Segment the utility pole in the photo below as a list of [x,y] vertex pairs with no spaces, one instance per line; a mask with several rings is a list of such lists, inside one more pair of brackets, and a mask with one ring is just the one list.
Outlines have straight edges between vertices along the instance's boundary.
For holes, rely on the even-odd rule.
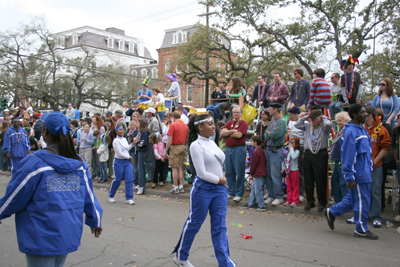
[[[205,96],[204,107],[207,107],[209,102],[209,55],[207,52],[206,57],[206,77]],[[209,38],[209,16],[216,13],[217,12],[209,12],[210,3],[206,0],[206,2],[199,1],[199,5],[200,4],[206,5],[206,12],[207,13],[198,15],[199,16],[201,17],[206,16],[206,24],[207,34],[207,38]]]

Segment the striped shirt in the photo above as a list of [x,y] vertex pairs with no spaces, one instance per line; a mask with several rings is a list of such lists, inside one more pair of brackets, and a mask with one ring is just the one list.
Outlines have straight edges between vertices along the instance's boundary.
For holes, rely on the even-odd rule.
[[311,84],[310,96],[309,105],[328,105],[333,102],[332,101],[332,95],[330,86],[326,80],[320,77],[314,78]]

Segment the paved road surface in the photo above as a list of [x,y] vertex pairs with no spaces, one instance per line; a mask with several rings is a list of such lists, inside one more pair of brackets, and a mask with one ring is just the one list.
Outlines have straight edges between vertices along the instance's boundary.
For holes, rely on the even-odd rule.
[[[371,266],[399,266],[399,236],[395,228],[372,229],[381,236],[378,241],[373,241],[355,238],[352,234],[355,227],[339,220],[334,231],[329,230],[324,218],[297,214],[290,214],[279,212],[259,212],[244,210],[234,207],[229,207],[227,215],[228,235],[230,246],[231,258],[240,266]],[[95,189],[96,194],[104,210],[103,223],[104,231],[100,239],[95,239],[90,233],[89,227],[85,226],[81,246],[77,252],[69,254],[65,266],[116,266],[161,267],[174,266],[171,253],[178,240],[183,225],[188,214],[189,204],[186,200],[173,199],[169,200],[152,196],[135,196],[136,205],[132,206],[126,205],[122,193],[117,193],[115,204],[107,203],[107,191]],[[14,266],[18,267],[26,266],[25,257],[18,249],[13,216],[0,224],[0,266],[5,267]],[[196,267],[217,266],[211,241],[209,217],[196,237],[189,259]],[[0,176],[0,196],[4,195],[9,176]],[[252,239],[242,239],[241,233],[254,236]],[[242,229],[232,223],[242,224]]]

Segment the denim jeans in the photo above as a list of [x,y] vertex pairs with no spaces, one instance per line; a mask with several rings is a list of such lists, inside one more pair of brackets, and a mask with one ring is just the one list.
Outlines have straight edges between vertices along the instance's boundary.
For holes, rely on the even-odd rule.
[[146,184],[146,178],[145,173],[144,166],[146,159],[147,155],[147,151],[139,151],[138,153],[137,151],[138,159],[138,173],[139,187],[145,188]]
[[108,163],[107,161],[105,162],[100,162],[100,181],[107,181],[107,167]]
[[329,109],[330,115],[331,117],[335,118],[335,115],[340,112],[341,112],[342,108],[342,104],[344,104],[340,101],[334,101],[329,105]]
[[345,179],[344,179],[342,171],[340,167],[339,162],[335,162],[333,173],[331,179],[331,188],[332,194],[336,203],[339,203],[344,197],[348,192],[348,191]]
[[130,156],[132,156],[133,160],[133,181],[134,185],[138,185],[139,184],[138,179],[138,154],[133,152],[130,152]]
[[225,175],[227,180],[228,188],[228,195],[233,196],[243,197],[244,192],[245,170],[246,154],[246,150],[245,146],[237,146],[235,147],[227,147],[225,153],[226,157],[224,166],[225,168]]
[[263,194],[266,177],[262,176],[264,177],[254,177],[249,200],[248,203],[249,206],[251,206],[255,204],[255,201],[257,201],[259,207],[263,207],[265,206]]
[[36,255],[26,254],[25,253],[27,262],[27,267],[60,267],[64,266],[64,264],[68,255],[68,254],[63,255],[51,256],[40,256]]
[[372,171],[371,196],[371,213],[370,218],[371,216],[372,221],[381,221],[382,217],[380,216],[381,212],[381,189],[383,181],[382,165],[377,167]]
[[272,150],[267,147],[265,151],[267,164],[267,171],[266,184],[270,199],[271,198],[278,199],[282,199],[282,174],[281,174],[283,158],[283,149],[281,146],[276,152],[272,152]]
[[154,176],[155,168],[155,158],[154,153],[153,146],[150,142],[149,144],[148,150],[147,154],[146,165],[148,175],[147,180],[148,181],[152,181]]
[[[400,162],[398,163],[396,163],[396,172],[398,180],[398,184],[400,185]],[[398,215],[400,215],[400,199],[399,197],[398,210]]]
[[10,165],[10,161],[7,157],[7,154],[1,150],[0,153],[0,170],[5,171],[7,171]]
[[213,103],[206,108],[207,111],[212,111],[214,114],[214,118],[217,119],[222,119],[222,118],[219,114],[219,110],[218,108],[219,102],[215,102]]
[[99,159],[97,152],[97,149],[93,149],[92,152],[92,168],[93,166],[92,173],[92,177],[96,176],[100,176],[100,172]]

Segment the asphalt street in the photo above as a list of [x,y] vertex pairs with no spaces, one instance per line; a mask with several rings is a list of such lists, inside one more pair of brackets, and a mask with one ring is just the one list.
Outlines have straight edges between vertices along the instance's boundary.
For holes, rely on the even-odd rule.
[[[398,246],[400,237],[395,228],[370,229],[379,235],[379,240],[373,241],[353,237],[354,226],[346,224],[344,220],[338,220],[334,231],[330,231],[324,218],[316,216],[273,211],[261,212],[245,210],[237,207],[229,207],[227,215],[228,234],[231,258],[240,266],[398,266],[400,259]],[[189,205],[188,200],[159,197],[153,195],[135,196],[136,205],[132,206],[125,204],[124,193],[118,193],[115,198],[117,203],[107,203],[107,191],[95,188],[95,192],[104,210],[102,223],[105,232],[97,239],[91,235],[89,227],[85,226],[83,230],[82,244],[77,252],[69,254],[65,266],[143,266],[155,267],[174,266],[172,251],[178,240],[184,223],[188,215]],[[14,266],[18,267],[26,266],[25,257],[18,249],[14,219],[12,217],[2,221],[0,228],[0,266],[5,267]],[[193,244],[189,259],[195,267],[217,266],[211,239],[209,218],[207,218]],[[0,176],[0,196],[4,195],[10,176]],[[250,239],[244,239],[241,234],[254,236]]]

